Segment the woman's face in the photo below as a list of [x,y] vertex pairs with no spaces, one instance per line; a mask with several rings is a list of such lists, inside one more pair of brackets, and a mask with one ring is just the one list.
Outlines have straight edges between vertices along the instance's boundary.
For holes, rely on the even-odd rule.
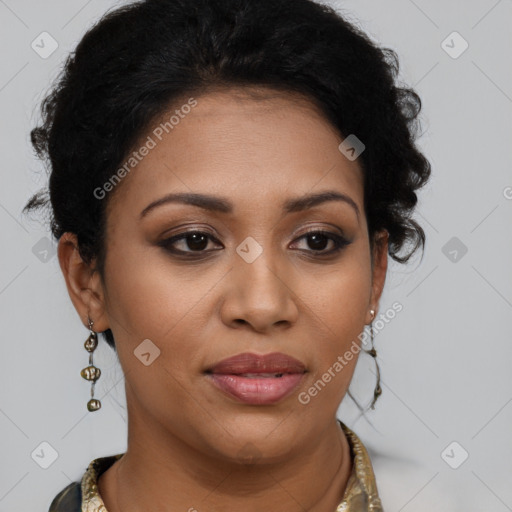
[[[235,459],[252,444],[265,460],[278,460],[314,441],[333,419],[349,385],[357,359],[354,343],[371,317],[369,310],[377,308],[386,273],[386,242],[376,257],[373,275],[363,199],[363,175],[358,162],[347,159],[338,148],[342,138],[311,104],[295,96],[276,95],[264,101],[225,91],[196,97],[191,108],[179,108],[167,134],[157,122],[141,140],[151,149],[104,200],[109,200],[105,281],[96,289],[100,302],[89,308],[96,332],[112,328],[125,378],[130,419],[136,424],[163,429],[166,434],[212,456]],[[290,356],[303,363],[306,373],[288,379],[291,389],[274,377],[258,377],[259,385],[246,381],[255,377],[213,378],[209,370],[220,361],[242,353],[262,355],[278,352]],[[303,201],[320,193],[339,194],[339,199]],[[235,394],[223,391],[215,382],[235,382]],[[195,201],[169,200],[176,194],[195,194]],[[265,384],[269,392],[260,394],[249,391]],[[327,372],[332,376],[320,387],[317,382]],[[352,348],[353,358],[349,361],[343,355]],[[323,231],[326,235],[306,235],[310,231]],[[188,232],[188,238],[170,240]],[[161,120],[168,122],[175,109]]]

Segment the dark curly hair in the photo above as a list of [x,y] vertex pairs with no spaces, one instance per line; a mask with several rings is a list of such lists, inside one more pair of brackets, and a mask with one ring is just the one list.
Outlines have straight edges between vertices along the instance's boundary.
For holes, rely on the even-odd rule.
[[[67,59],[55,84],[41,104],[42,124],[31,131],[31,141],[38,157],[45,161],[49,174],[49,187],[33,196],[23,209],[24,213],[46,206],[49,214],[52,235],[58,240],[64,232],[76,233],[81,257],[104,277],[106,209],[109,201],[92,200],[94,190],[109,179],[153,122],[185,96],[198,95],[223,87],[262,86],[278,91],[300,93],[320,108],[326,118],[343,135],[355,134],[367,147],[358,160],[364,172],[364,204],[371,247],[374,234],[383,228],[389,232],[389,256],[404,264],[419,246],[425,246],[425,231],[410,217],[417,202],[416,191],[428,181],[431,170],[429,162],[415,145],[419,124],[420,98],[412,89],[396,84],[400,65],[395,51],[378,46],[362,31],[331,8],[308,0],[143,0],[109,11],[87,32]],[[108,344],[115,350],[113,333],[108,329],[103,334]],[[411,246],[409,253],[399,257],[398,252],[407,244]]]

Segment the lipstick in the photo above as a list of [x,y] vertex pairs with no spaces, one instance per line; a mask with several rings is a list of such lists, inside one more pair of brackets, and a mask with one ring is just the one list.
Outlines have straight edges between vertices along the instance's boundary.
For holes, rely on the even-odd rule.
[[214,386],[224,393],[240,402],[253,405],[267,405],[276,403],[288,396],[300,383],[306,372],[305,365],[300,361],[285,354],[276,352],[264,355],[260,355],[252,353],[244,353],[223,360],[211,367],[206,372],[207,376]]

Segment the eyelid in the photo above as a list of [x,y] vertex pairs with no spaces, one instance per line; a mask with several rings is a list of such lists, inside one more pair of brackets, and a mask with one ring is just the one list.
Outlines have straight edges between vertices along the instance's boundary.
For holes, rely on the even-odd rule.
[[[162,240],[157,244],[165,250],[178,257],[183,256],[186,258],[202,258],[220,249],[201,250],[199,251],[187,250],[185,251],[171,248],[173,244],[179,241],[186,240],[187,235],[197,234],[206,236],[208,240],[216,244],[224,245],[214,235],[207,230],[194,227],[172,235]],[[300,252],[312,255],[317,258],[332,256],[336,255],[341,252],[344,248],[352,243],[344,234],[335,233],[324,228],[312,226],[293,239],[292,243],[305,239],[308,235],[313,234],[323,235],[334,243],[335,247],[327,251],[322,249],[318,250],[311,249],[309,250],[299,250]]]
[[190,259],[204,257],[213,252],[220,249],[214,249],[199,251],[183,251],[179,249],[172,248],[173,244],[186,239],[188,235],[196,234],[205,235],[209,242],[222,245],[222,243],[218,241],[217,237],[207,230],[203,228],[190,228],[162,239],[156,244],[174,256],[178,258],[182,256]]
[[319,256],[325,256],[334,254],[338,252],[353,242],[349,239],[343,234],[335,233],[331,231],[325,229],[319,228],[310,228],[294,239],[294,242],[301,240],[305,238],[311,234],[317,234],[322,235],[334,242],[336,247],[330,251],[326,251],[320,250],[321,251],[310,250],[302,251],[315,254],[315,253]]
[[[345,238],[345,235],[342,229],[335,226],[326,227],[324,226],[313,225],[306,228],[306,230],[300,234],[295,236],[303,236],[312,233],[323,232],[321,233],[336,235]],[[335,229],[338,232],[334,234],[331,230]]]

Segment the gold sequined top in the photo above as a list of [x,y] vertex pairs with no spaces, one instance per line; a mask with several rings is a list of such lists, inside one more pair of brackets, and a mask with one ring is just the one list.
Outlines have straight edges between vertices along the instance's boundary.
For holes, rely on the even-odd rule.
[[[349,477],[342,501],[337,507],[335,512],[384,512],[378,494],[375,477],[369,456],[366,449],[356,434],[342,422],[338,420],[347,438],[351,450],[352,462],[352,471]],[[117,460],[125,454],[120,453],[115,455],[94,459],[89,465],[80,482],[72,482],[55,497],[50,506],[49,512],[108,512],[98,491],[97,483],[100,475],[110,467]]]

